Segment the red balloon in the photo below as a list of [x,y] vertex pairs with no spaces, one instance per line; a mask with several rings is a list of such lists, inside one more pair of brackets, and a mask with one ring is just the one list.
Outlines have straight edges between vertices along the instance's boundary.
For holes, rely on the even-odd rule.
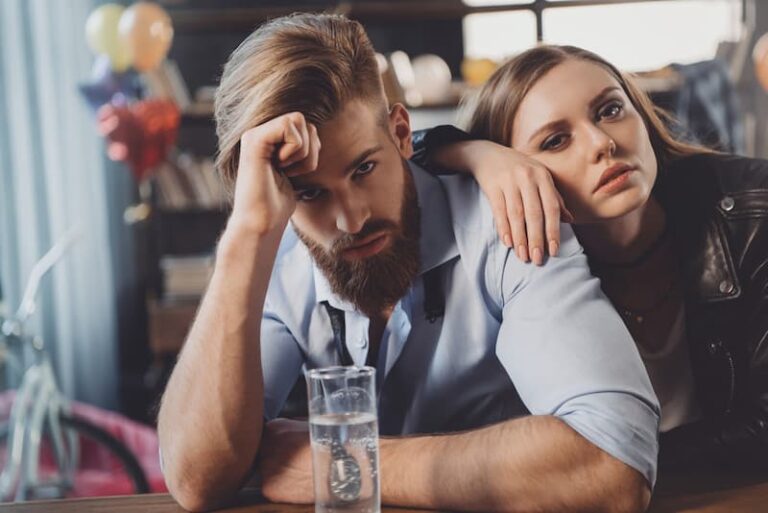
[[161,163],[176,140],[180,119],[179,109],[171,100],[143,100],[126,107],[108,104],[99,109],[97,116],[99,132],[108,140],[107,152],[110,159],[127,163],[137,181],[141,182]]

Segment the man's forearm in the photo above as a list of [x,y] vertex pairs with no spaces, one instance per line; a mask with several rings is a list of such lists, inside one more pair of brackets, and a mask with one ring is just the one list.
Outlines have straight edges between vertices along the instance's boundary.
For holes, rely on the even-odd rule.
[[387,504],[438,509],[477,511],[554,511],[559,512],[582,511],[644,511],[650,497],[648,485],[638,472],[594,446],[563,422],[551,416],[529,416],[472,431],[449,435],[381,439],[381,476],[382,501]]
[[259,340],[261,319],[267,287],[280,239],[280,233],[258,236],[229,225],[218,248],[215,270],[197,316],[164,394],[158,420],[158,427],[166,480],[170,490],[181,504],[189,509],[206,508],[231,495],[239,488],[257,452],[261,435],[263,412],[263,384]]

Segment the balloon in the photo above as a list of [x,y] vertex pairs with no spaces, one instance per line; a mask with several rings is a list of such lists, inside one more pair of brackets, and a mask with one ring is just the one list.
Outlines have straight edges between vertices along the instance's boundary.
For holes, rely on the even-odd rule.
[[753,59],[756,76],[761,86],[768,92],[768,33],[765,33],[757,42],[753,51]]
[[128,51],[129,57],[135,69],[142,72],[156,68],[165,57],[170,47],[173,37],[173,30],[170,18],[164,9],[154,3],[146,2],[138,2],[127,8],[121,17],[118,26],[119,39]]
[[79,89],[91,108],[95,111],[105,104],[109,103],[117,105],[126,104],[139,98],[141,94],[141,85],[138,75],[131,70],[121,73],[115,73],[111,66],[109,58],[105,55],[100,55],[95,61],[92,70],[90,82],[80,84]]
[[112,69],[117,72],[125,72],[132,64],[131,56],[128,49],[123,45],[119,44],[114,50],[106,54],[109,58]]
[[118,35],[118,25],[125,8],[117,4],[105,4],[94,10],[87,19],[85,28],[86,40],[92,51],[98,55],[106,55],[109,59],[112,69],[119,72],[125,71],[131,65],[130,56],[126,48],[120,43]]
[[145,179],[157,165],[163,161],[176,140],[180,119],[179,109],[173,101],[156,99],[141,101],[128,106],[104,105],[98,112],[98,131],[108,139],[107,153],[112,160],[127,162],[134,177],[139,182]]

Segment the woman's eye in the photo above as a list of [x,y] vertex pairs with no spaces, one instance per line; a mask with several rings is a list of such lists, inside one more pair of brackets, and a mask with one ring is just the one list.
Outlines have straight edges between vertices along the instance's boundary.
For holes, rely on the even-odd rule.
[[363,176],[368,174],[372,172],[375,167],[375,162],[370,161],[360,164],[353,175],[358,176]]
[[322,195],[323,191],[320,189],[306,189],[308,190],[301,191],[297,193],[297,201],[310,202],[316,199]]
[[544,141],[541,146],[541,151],[554,150],[560,148],[566,142],[567,138],[567,134],[555,134]]
[[599,111],[598,116],[601,119],[614,119],[618,117],[623,111],[623,106],[621,102],[616,101],[608,104],[603,108]]

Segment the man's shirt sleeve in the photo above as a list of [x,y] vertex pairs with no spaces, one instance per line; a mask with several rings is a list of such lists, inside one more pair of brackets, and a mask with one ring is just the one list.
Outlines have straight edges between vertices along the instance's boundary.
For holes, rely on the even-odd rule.
[[261,323],[261,354],[264,385],[264,416],[267,421],[275,418],[281,410],[292,388],[298,379],[304,360],[303,356],[294,337],[267,301]]
[[500,245],[492,249],[488,279],[493,279],[493,269],[500,270],[502,276],[494,276],[504,315],[496,346],[497,356],[509,374],[521,398],[531,413],[556,416],[596,446],[641,472],[652,486],[655,482],[658,446],[659,406],[641,359],[632,339],[617,313],[601,291],[599,280],[591,276],[584,254],[570,227],[562,224],[560,253],[540,267],[523,263],[510,251]]

